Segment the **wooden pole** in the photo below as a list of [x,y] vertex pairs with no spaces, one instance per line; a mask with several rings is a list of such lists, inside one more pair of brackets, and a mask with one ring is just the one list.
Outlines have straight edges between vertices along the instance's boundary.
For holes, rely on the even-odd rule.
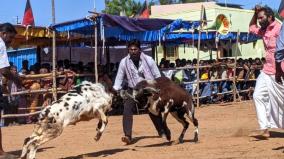
[[[56,35],[55,30],[53,30],[53,34],[52,45],[53,49],[52,56],[52,75],[53,83],[52,88],[53,98],[56,102],[57,98],[56,83]],[[52,23],[55,24],[55,5],[54,0],[52,0]]]
[[72,47],[71,38],[69,34],[69,60],[71,64],[72,62]]
[[200,105],[199,94],[200,90],[199,83],[200,79],[199,75],[200,77],[200,72],[199,67],[200,63],[199,59],[200,61],[200,50],[201,38],[201,34],[203,26],[203,19],[204,7],[202,4],[201,9],[201,15],[200,22],[201,22],[199,30],[198,42],[197,51],[197,107],[201,106]]
[[95,31],[94,29],[95,33],[95,49],[94,62],[95,76],[95,82],[98,83],[98,68],[97,65],[98,67],[98,62],[97,57],[98,51],[97,47],[98,49],[98,36],[97,31],[98,33],[97,25],[98,25],[96,21],[95,24]]
[[156,62],[159,63],[158,54],[158,45],[155,45],[155,52],[156,58]]
[[236,79],[236,73],[237,59],[237,54],[239,39],[239,31],[238,29],[236,43],[236,47],[234,61],[234,72],[233,77],[234,75],[233,82],[234,87],[233,91],[234,89],[233,93],[234,91],[233,98],[234,96],[234,101],[235,103],[237,98],[237,94]]

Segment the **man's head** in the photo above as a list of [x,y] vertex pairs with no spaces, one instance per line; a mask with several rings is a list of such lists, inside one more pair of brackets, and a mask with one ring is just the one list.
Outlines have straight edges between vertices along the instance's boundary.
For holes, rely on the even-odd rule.
[[136,40],[133,40],[129,42],[128,45],[128,52],[130,56],[130,58],[134,61],[139,61],[141,53],[140,41]]
[[15,66],[10,66],[10,70],[12,74],[16,75],[17,73],[17,67]]
[[269,25],[270,24],[275,21],[275,18],[274,13],[272,9],[268,7],[263,7],[259,9],[257,15],[257,17],[259,24],[260,25],[262,30],[266,30]]
[[13,25],[9,23],[2,23],[4,24],[0,24],[0,36],[3,40],[5,42],[6,46],[9,46],[14,38],[16,36],[17,32]]
[[22,66],[24,69],[28,69],[29,63],[29,61],[27,60],[23,60],[22,62]]

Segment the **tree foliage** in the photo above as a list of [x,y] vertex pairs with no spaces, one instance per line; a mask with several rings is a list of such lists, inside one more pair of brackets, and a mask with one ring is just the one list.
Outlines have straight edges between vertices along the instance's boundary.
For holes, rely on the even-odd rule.
[[180,3],[191,3],[202,2],[206,2],[206,0],[179,0]]
[[141,9],[143,4],[141,2],[137,2],[133,0],[105,0],[105,10],[103,10],[103,13],[106,13],[114,15],[121,15],[119,14],[123,13],[127,16],[131,16],[137,14],[137,12]]
[[173,4],[178,2],[174,0],[159,0],[159,4],[164,5],[169,4]]
[[[121,15],[122,12],[125,16],[126,16],[130,17],[137,14],[142,8],[144,2],[143,2],[136,0],[105,0],[105,10],[103,10],[103,13],[106,13],[114,15]],[[172,4],[183,3],[187,3],[204,2],[208,0],[152,0],[148,0],[148,5],[149,9],[152,5],[161,5]]]

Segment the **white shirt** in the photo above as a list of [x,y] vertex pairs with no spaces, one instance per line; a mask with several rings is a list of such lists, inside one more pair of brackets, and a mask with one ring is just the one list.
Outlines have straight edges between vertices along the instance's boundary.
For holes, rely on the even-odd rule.
[[[118,70],[115,81],[113,88],[116,90],[118,90],[122,89],[122,84],[125,77],[127,78],[126,73],[126,62],[125,62],[127,58],[130,58],[130,56],[125,56],[121,61]],[[146,55],[147,61],[151,70],[152,75],[153,73],[154,78],[157,78],[161,76],[160,72],[154,60],[150,56]],[[127,79],[128,87],[133,88],[135,87],[137,83],[133,84],[133,83],[129,81],[132,79]],[[139,67],[137,71],[137,74],[141,69],[142,65],[140,64],[142,63],[140,59],[139,63]],[[138,82],[144,80],[144,78],[140,76],[142,74],[139,74],[140,77]],[[153,79],[146,79],[149,80],[155,80]]]
[[227,73],[228,72],[224,70],[221,75],[221,79],[227,79],[228,78]]
[[8,67],[10,66],[7,54],[5,42],[3,41],[1,37],[0,38],[0,69],[7,67]]
[[174,70],[167,70],[163,71],[164,74],[167,78],[172,79],[172,77],[175,72]]

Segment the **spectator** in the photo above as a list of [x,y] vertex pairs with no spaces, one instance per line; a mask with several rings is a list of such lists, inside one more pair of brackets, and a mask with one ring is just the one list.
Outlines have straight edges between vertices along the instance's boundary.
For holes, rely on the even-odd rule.
[[[46,78],[41,78],[40,81],[40,87],[44,89],[47,89],[52,88],[52,79],[49,77],[44,77]],[[52,98],[52,94],[50,93],[45,93],[43,94],[42,95],[41,102],[39,103],[43,103],[41,105],[45,107],[46,106],[50,105],[51,103]],[[51,68],[47,65],[43,66],[40,70],[40,74],[45,74],[49,73],[49,69],[47,68]]]
[[22,68],[19,72],[20,75],[27,74],[29,73],[29,68],[28,70],[29,66],[29,61],[27,60],[23,60],[22,63]]
[[[20,96],[10,96],[9,95],[8,100],[9,101],[8,108],[4,110],[6,111],[3,113],[8,114],[16,114],[18,113],[19,97]],[[9,80],[8,79],[7,85],[9,94],[10,93],[19,92],[17,91],[22,89],[20,88],[18,88],[16,84],[13,81]],[[12,124],[16,124],[17,122],[17,118],[9,118],[5,119],[5,124],[6,126]],[[10,66],[10,70],[13,75],[16,76],[18,75],[17,71],[17,67],[15,66]]]

